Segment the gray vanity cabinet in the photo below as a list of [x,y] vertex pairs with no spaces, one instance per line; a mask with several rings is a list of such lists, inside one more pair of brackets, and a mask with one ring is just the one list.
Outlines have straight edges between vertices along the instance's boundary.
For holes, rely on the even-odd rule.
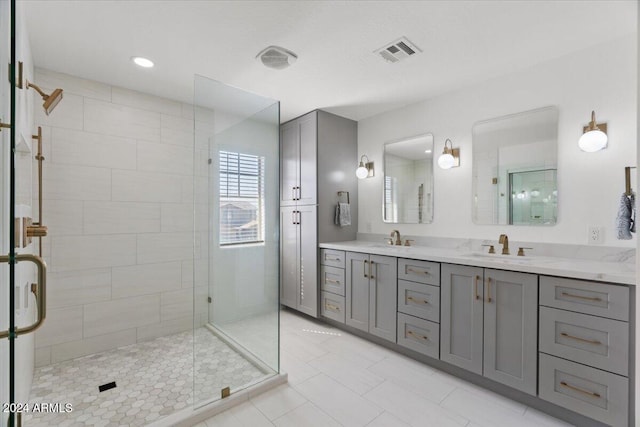
[[534,274],[485,269],[484,274],[485,283],[484,294],[484,363],[483,376],[535,396],[537,389],[537,332],[538,276]]
[[440,323],[441,327],[440,336],[440,358],[444,361],[478,374],[482,375],[483,363],[483,268],[448,264],[441,264],[441,284],[440,288],[441,298],[440,308],[441,316]]
[[537,306],[538,280],[537,275],[456,265],[442,264],[441,275],[441,354],[442,360],[530,394],[536,395],[537,361]]
[[397,259],[392,257],[346,252],[346,324],[390,341],[396,342],[396,309],[397,287]]
[[281,276],[281,303],[311,316],[317,316],[318,308],[317,273],[317,219],[316,206],[290,206],[281,208],[280,228],[281,236],[280,254]]

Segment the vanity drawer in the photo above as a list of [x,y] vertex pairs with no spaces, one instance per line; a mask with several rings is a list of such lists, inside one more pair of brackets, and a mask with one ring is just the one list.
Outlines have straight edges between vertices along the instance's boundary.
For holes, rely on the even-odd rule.
[[439,324],[400,313],[398,313],[397,340],[397,344],[433,358],[439,359]]
[[342,323],[345,323],[345,297],[326,292],[321,292],[321,315],[328,318],[335,320]]
[[430,284],[436,286],[440,286],[440,264],[432,262],[406,259],[398,259],[398,279],[406,280],[419,283]]
[[398,311],[410,315],[435,322],[439,322],[440,288],[436,286],[417,283],[402,280],[398,280]]
[[540,307],[540,339],[539,350],[543,352],[598,368],[607,371],[626,376],[628,375],[629,353],[629,325],[625,322],[607,319],[545,307]]
[[322,291],[324,291],[340,295],[345,296],[345,270],[340,268],[333,267],[321,265],[320,272],[321,276],[320,277],[321,287]]
[[544,354],[540,354],[539,361],[539,397],[552,403],[615,427],[628,427],[628,379],[617,375]]
[[336,250],[326,249],[321,249],[320,254],[321,258],[320,259],[320,264],[322,265],[336,267],[345,269],[345,252]]
[[540,276],[540,305],[547,306],[625,321],[629,320],[629,290],[627,286],[607,284],[546,276]]

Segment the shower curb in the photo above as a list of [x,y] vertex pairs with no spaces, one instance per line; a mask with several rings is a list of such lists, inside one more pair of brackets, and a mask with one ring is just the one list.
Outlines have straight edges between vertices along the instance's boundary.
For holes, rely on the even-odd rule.
[[150,424],[147,426],[154,427],[188,427],[193,426],[235,406],[239,405],[263,393],[288,382],[288,373],[280,373],[253,386],[233,394],[227,398],[215,401],[196,408],[187,408],[166,417]]

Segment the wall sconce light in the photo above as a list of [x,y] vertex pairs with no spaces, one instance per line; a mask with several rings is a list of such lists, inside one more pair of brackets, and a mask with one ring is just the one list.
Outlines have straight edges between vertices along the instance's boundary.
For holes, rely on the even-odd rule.
[[608,140],[607,131],[607,123],[600,123],[596,124],[595,111],[592,111],[591,120],[588,126],[584,126],[583,133],[578,142],[579,147],[582,151],[589,152],[595,152],[607,147]]
[[[369,161],[368,156],[362,154],[359,164],[358,168],[356,170],[356,174],[357,178],[362,179],[372,177],[374,176],[374,163]],[[362,160],[366,157],[367,161],[365,162]]]
[[[460,166],[459,149],[457,147],[456,149],[452,148],[452,143],[450,139],[446,139],[443,154],[439,156],[438,160],[438,164],[440,168],[444,169],[448,169]],[[447,147],[447,143],[449,143],[449,147]]]

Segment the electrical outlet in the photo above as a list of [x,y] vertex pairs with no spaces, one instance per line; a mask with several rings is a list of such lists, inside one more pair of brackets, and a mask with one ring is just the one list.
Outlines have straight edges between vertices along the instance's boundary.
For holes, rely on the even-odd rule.
[[604,242],[604,227],[590,226],[588,232],[588,244],[592,245],[596,245],[603,244]]

